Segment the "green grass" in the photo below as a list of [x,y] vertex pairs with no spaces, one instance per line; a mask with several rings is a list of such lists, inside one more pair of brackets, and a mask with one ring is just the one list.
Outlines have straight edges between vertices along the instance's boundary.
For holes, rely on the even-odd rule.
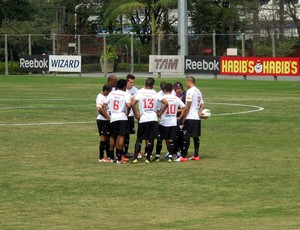
[[[98,136],[95,120],[95,98],[104,82],[105,78],[76,78],[25,76],[23,77],[0,77],[0,229],[7,229],[300,229],[300,146],[299,142],[300,126],[300,82],[243,81],[236,80],[205,80],[197,79],[197,85],[201,88],[207,107],[216,115],[246,111],[254,108],[213,103],[228,103],[252,105],[263,107],[263,111],[251,113],[211,117],[203,122],[201,145],[201,162],[171,163],[162,162],[146,165],[142,163],[135,165],[98,164],[97,160],[98,154]],[[88,122],[81,124],[33,125],[46,122]],[[136,79],[136,86],[141,87],[146,79]],[[173,82],[179,79],[157,79],[157,88],[161,80]],[[28,125],[9,126],[2,124],[32,124]],[[131,152],[133,148],[134,135],[132,136]]]

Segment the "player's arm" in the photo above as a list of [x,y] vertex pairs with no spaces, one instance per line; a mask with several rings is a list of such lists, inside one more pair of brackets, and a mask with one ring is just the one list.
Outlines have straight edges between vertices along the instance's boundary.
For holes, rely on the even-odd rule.
[[137,120],[139,120],[140,116],[140,114],[136,107],[136,104],[139,102],[134,98],[132,98],[131,101],[131,107],[133,111],[134,115]]
[[204,103],[202,103],[199,110],[199,116],[200,118],[204,118],[202,114],[202,111],[205,107]]
[[179,117],[176,119],[181,120],[182,120],[185,115],[186,107],[185,105],[183,108],[180,108],[181,112]]
[[102,106],[103,108],[103,104],[98,104],[96,108],[97,112],[104,117],[105,117],[104,112]]
[[102,108],[103,114],[100,115],[104,116],[109,122],[110,118],[108,114],[107,105],[106,103],[105,103],[104,102]]
[[164,99],[161,100],[162,105],[161,109],[157,112],[157,116],[160,117],[164,112],[167,108],[168,106],[168,102]]

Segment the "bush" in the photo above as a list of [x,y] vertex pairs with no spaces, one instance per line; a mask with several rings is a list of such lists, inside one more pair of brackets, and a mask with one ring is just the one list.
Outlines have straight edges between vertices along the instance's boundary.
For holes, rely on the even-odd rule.
[[[116,67],[116,71],[123,72],[130,72],[131,64],[127,63],[118,63]],[[134,71],[137,72],[148,72],[149,70],[149,64],[134,64]]]
[[[8,62],[8,71],[10,75],[14,75],[29,74],[26,72],[20,71],[19,68],[19,62]],[[5,62],[0,62],[0,74],[5,74]]]

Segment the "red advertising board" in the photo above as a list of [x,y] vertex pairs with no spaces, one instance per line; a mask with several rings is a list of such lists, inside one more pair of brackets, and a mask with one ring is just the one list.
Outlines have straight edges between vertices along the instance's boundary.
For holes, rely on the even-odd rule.
[[220,74],[231,75],[246,75],[267,76],[299,76],[300,74],[299,68],[300,58],[275,58],[253,57],[221,57],[220,64],[221,68],[220,70]]

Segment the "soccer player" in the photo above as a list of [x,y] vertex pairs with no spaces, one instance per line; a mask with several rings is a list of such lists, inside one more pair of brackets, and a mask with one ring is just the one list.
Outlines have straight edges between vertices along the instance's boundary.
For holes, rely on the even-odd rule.
[[[162,140],[166,140],[167,146],[169,153],[168,158],[168,162],[172,162],[172,158],[175,153],[174,148],[174,140],[176,139],[177,131],[177,112],[180,107],[183,111],[178,119],[182,119],[183,115],[184,115],[185,105],[179,98],[172,94],[173,85],[169,83],[167,83],[164,88],[165,95],[162,98],[168,102],[168,106],[164,113],[161,116],[159,128],[160,138]],[[154,159],[155,161],[159,161],[159,155],[158,153]]]
[[[183,129],[182,131],[183,125],[181,118],[180,120],[177,120],[177,137],[175,143],[175,151],[177,151],[177,157],[180,157],[180,155],[183,150]],[[181,82],[175,82],[173,85],[173,89],[174,95],[175,95],[182,100],[181,101],[185,103],[186,99],[186,93],[183,88],[183,86]],[[178,118],[182,112],[179,108],[177,115]]]
[[[145,140],[147,141],[147,154],[146,158],[145,163],[150,163],[150,159],[154,146],[154,140],[157,138],[159,130],[158,123],[158,119],[161,115],[166,109],[168,105],[168,103],[165,99],[161,99],[162,107],[160,111],[157,111],[158,102],[160,101],[159,97],[153,88],[155,80],[151,77],[146,80],[144,88],[139,90],[136,95],[132,100],[131,104],[136,118],[139,121],[138,126],[137,139],[135,145],[134,155],[134,159],[131,163],[137,163],[138,154],[141,149],[142,141]],[[135,107],[138,102],[139,108],[139,113]]]
[[[130,141],[130,134],[134,134],[135,133],[134,120],[134,114],[132,110],[133,109],[131,109],[128,116],[128,132],[125,138],[125,157],[129,158],[131,156],[128,152]],[[127,82],[126,91],[129,95],[131,100],[134,96],[135,96],[138,90],[134,85],[135,80],[135,76],[128,74],[126,78]]]
[[[116,145],[117,163],[119,164],[123,163],[122,158],[124,146],[124,140],[127,132],[128,124],[128,120],[127,116],[131,105],[129,96],[126,92],[127,81],[123,79],[117,80],[117,90],[109,93],[106,99],[103,104],[103,109],[105,113],[107,119],[110,120],[110,149],[114,149],[112,148]],[[106,105],[109,105],[111,116],[109,117],[107,113]]]
[[107,85],[108,83],[111,87],[113,92],[114,91],[116,90],[117,77],[116,76],[112,74],[113,75],[109,75],[107,79]]
[[201,126],[201,121],[199,115],[204,108],[204,103],[203,99],[202,94],[199,89],[195,85],[195,78],[191,76],[186,78],[186,84],[188,88],[186,95],[186,107],[184,124],[183,129],[184,136],[183,151],[180,158],[177,159],[178,162],[185,162],[189,160],[187,157],[188,151],[190,144],[190,139],[192,136],[194,143],[194,155],[189,159],[197,161],[200,160],[199,153],[200,146]]
[[[110,158],[109,151],[109,121],[105,118],[104,113],[102,108],[103,106],[104,101],[109,93],[111,92],[111,86],[107,84],[106,83],[103,87],[102,92],[97,95],[96,100],[96,108],[98,112],[97,121],[97,125],[100,138],[99,149],[99,163],[105,162],[109,162],[113,161],[113,158],[109,160],[108,158]],[[107,158],[104,157],[104,149],[106,152]]]

